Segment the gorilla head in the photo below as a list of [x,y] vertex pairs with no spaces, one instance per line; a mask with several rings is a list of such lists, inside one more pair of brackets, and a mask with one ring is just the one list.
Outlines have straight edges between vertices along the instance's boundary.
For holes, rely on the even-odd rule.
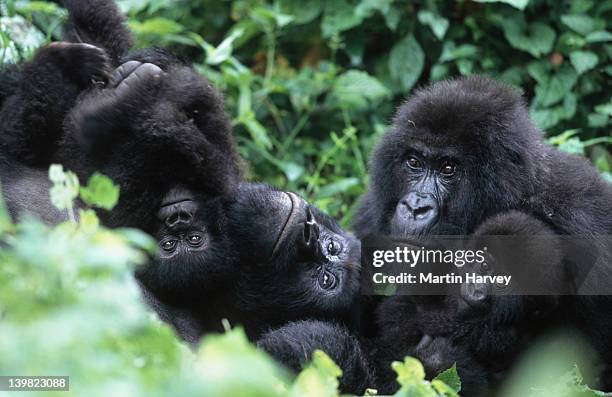
[[158,298],[167,303],[196,305],[205,296],[215,295],[218,286],[232,274],[232,251],[225,226],[223,204],[232,194],[241,178],[240,160],[233,140],[229,118],[225,112],[222,95],[191,67],[162,50],[152,49],[125,56],[124,63],[109,76],[106,87],[83,95],[69,114],[66,123],[67,132],[60,151],[60,159],[84,178],[96,170],[106,174],[120,186],[120,200],[110,213],[99,213],[105,224],[112,227],[136,227],[156,237],[159,244],[159,253],[155,259],[137,271],[138,280]]
[[395,236],[459,234],[469,233],[486,216],[515,206],[534,191],[534,164],[538,159],[540,134],[530,121],[523,101],[517,92],[491,80],[479,77],[471,77],[457,80],[440,82],[417,92],[398,109],[390,132],[385,135],[371,157],[371,183],[369,191],[363,200],[354,225],[360,238],[368,234],[391,234]]
[[220,288],[225,288],[229,279],[237,272],[235,252],[225,226],[225,217],[223,211],[224,197],[208,197],[182,187],[175,187],[163,198],[155,218],[158,225],[154,234],[159,246],[157,257],[136,270],[136,278],[157,297],[167,303],[180,305],[188,302],[192,304],[208,299],[218,293]]
[[227,210],[230,234],[240,239],[240,284],[238,291],[241,306],[269,325],[282,323],[293,319],[313,317],[327,317],[338,318],[348,315],[358,294],[360,265],[360,243],[356,238],[341,229],[333,219],[309,204],[296,194],[279,191],[264,185],[246,183],[241,185],[235,199]]

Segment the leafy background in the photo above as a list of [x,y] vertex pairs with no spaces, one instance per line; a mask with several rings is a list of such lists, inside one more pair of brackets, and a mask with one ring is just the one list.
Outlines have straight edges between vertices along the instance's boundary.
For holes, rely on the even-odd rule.
[[[484,73],[524,88],[531,112],[551,143],[564,150],[587,156],[606,178],[611,179],[612,162],[611,151],[612,0],[595,1],[515,0],[494,1],[316,0],[237,1],[195,0],[119,0],[141,46],[159,45],[170,48],[192,62],[225,93],[242,154],[249,164],[249,178],[298,191],[347,225],[355,202],[367,184],[367,154],[389,124],[395,107],[416,87],[451,76]],[[94,396],[204,395],[209,396],[337,396],[338,368],[323,354],[317,354],[311,366],[295,378],[248,343],[240,329],[207,338],[197,353],[192,353],[142,306],[130,269],[143,261],[142,249],[152,250],[150,238],[134,230],[110,231],[100,226],[92,210],[83,211],[76,220],[51,229],[30,218],[13,224],[0,205],[0,374],[71,375],[71,394]],[[554,338],[527,357],[510,378],[502,396],[515,397],[605,396],[583,385],[583,375],[572,364],[577,363],[590,384],[588,359],[575,354],[579,341]],[[0,64],[28,59],[36,48],[59,37],[65,10],[51,1],[0,0]],[[72,200],[79,195],[91,206],[110,207],[118,199],[110,181],[99,175],[81,187],[74,176],[55,166],[49,174],[55,185],[50,193],[55,205],[72,213]],[[394,365],[403,387],[397,395],[414,397],[452,395],[459,385],[453,370],[447,371],[438,382],[423,382],[421,365],[413,359]]]
[[[415,88],[447,77],[483,73],[521,87],[529,101],[531,115],[550,140],[561,149],[589,157],[598,169],[611,181],[612,57],[612,0],[499,0],[458,1],[356,0],[235,0],[118,0],[141,47],[155,45],[167,47],[191,61],[225,93],[240,148],[249,165],[249,178],[299,192],[347,225],[357,198],[362,194],[367,182],[367,157],[373,145],[390,123],[395,107]],[[59,38],[63,10],[54,3],[39,1],[0,0],[0,37],[3,46],[0,56],[5,63],[29,56],[33,50],[47,40]]]

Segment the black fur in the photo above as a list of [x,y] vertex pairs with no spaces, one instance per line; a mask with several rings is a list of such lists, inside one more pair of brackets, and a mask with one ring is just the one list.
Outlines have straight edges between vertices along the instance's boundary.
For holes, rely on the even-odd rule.
[[[417,235],[474,235],[498,234],[531,236],[536,235],[566,235],[584,238],[582,261],[569,260],[567,250],[552,239],[545,256],[535,247],[522,249],[521,258],[555,271],[557,277],[572,284],[592,285],[597,282],[605,284],[612,282],[612,256],[609,236],[612,232],[612,188],[585,159],[557,151],[545,142],[542,134],[529,119],[526,106],[519,93],[504,85],[483,77],[467,77],[438,83],[417,92],[399,108],[392,127],[371,155],[370,187],[363,198],[354,223],[356,234],[361,238],[371,235],[391,235],[397,237],[413,237]],[[604,332],[612,326],[612,299],[608,296],[555,296],[549,297],[493,296],[482,307],[465,309],[466,293],[458,297],[440,298],[433,306],[413,297],[388,297],[377,309],[377,339],[390,341],[387,348],[377,347],[378,364],[384,368],[398,356],[412,353],[423,335],[446,338],[453,347],[462,350],[490,372],[507,369],[514,361],[516,354],[542,332],[558,327],[574,327],[587,335],[608,363],[612,361],[612,338]],[[610,381],[603,376],[601,387],[611,389]],[[512,262],[513,255],[500,259]]]
[[349,332],[346,327],[331,322],[313,321],[297,321],[266,333],[257,343],[258,347],[264,350],[291,369],[297,372],[309,363],[315,350],[321,350],[325,352],[337,363],[341,363],[342,376],[340,378],[340,388],[342,392],[358,395],[362,395],[366,388],[370,387],[374,384],[373,371],[364,352],[361,347],[358,339]]

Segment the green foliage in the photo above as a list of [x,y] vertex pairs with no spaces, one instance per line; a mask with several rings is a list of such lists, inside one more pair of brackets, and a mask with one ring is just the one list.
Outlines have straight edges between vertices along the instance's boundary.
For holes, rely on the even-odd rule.
[[[340,368],[322,351],[315,351],[311,363],[295,377],[277,364],[273,359],[250,343],[242,329],[238,328],[221,335],[210,334],[202,342],[197,352],[190,351],[178,341],[168,326],[156,320],[142,302],[137,284],[131,274],[135,265],[142,265],[155,251],[155,242],[141,232],[133,230],[109,230],[99,225],[95,212],[89,209],[81,210],[78,222],[73,220],[51,228],[32,218],[13,224],[3,203],[0,207],[0,337],[0,374],[27,375],[57,375],[70,377],[70,390],[77,395],[100,396],[114,395],[145,396],[189,395],[253,397],[265,396],[294,397],[302,396],[323,397],[338,397],[338,379],[342,374]],[[75,175],[54,164],[48,173],[54,184],[50,190],[62,199],[57,201],[59,209],[74,208],[79,183]],[[117,199],[114,184],[103,175],[95,174],[84,189],[91,205],[111,208]],[[417,378],[407,365],[401,364],[396,367],[403,383],[424,382],[422,366]],[[434,382],[435,390],[454,390],[441,381],[457,382],[456,373]],[[421,366],[416,360],[407,358],[413,368]],[[34,395],[51,396],[58,392],[39,392]],[[415,397],[444,395],[440,394],[410,394]]]
[[[605,177],[612,179],[609,169],[610,143],[611,128],[610,99],[612,68],[612,1],[489,0],[457,1],[353,0],[314,1],[280,0],[192,1],[118,0],[141,46],[159,45],[168,47],[195,62],[195,66],[225,92],[242,154],[250,165],[249,177],[300,192],[346,225],[367,182],[366,159],[376,141],[387,127],[396,105],[416,87],[452,76],[480,73],[490,75],[525,89],[533,119],[556,143],[565,131],[577,131],[562,148],[588,156]],[[66,13],[54,3],[43,1],[0,0],[0,9],[5,16],[0,20],[1,59],[6,62],[29,56],[34,48],[59,36],[58,26]]]

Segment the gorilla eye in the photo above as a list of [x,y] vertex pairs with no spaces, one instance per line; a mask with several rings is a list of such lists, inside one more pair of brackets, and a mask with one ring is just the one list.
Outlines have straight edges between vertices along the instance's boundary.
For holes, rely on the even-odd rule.
[[407,165],[411,168],[415,168],[416,169],[421,168],[421,162],[416,157],[410,156],[407,161]]
[[320,285],[322,289],[329,290],[335,287],[337,283],[336,278],[333,273],[330,272],[326,270],[322,270],[319,275],[318,280],[319,285]]
[[327,247],[327,251],[329,255],[336,255],[340,253],[341,249],[342,248],[340,243],[334,240],[332,240],[328,243]]
[[198,235],[194,234],[189,236],[189,244],[193,246],[198,246],[202,241],[202,237]]
[[168,252],[173,251],[176,246],[177,242],[176,240],[165,240],[161,245],[161,247],[163,250]]
[[455,165],[449,162],[445,162],[442,166],[440,170],[440,173],[443,175],[447,176],[451,176],[455,173],[456,169]]

